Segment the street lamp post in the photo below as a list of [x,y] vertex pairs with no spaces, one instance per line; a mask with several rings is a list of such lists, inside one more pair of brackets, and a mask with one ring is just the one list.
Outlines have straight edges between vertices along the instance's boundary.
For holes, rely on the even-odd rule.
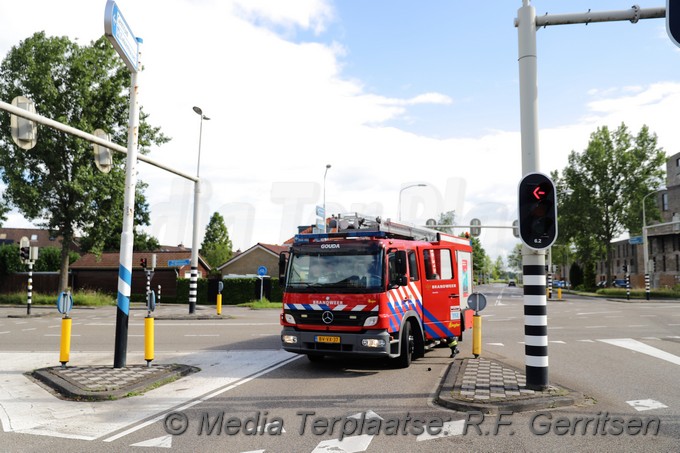
[[194,314],[196,309],[197,293],[198,269],[198,233],[199,211],[200,185],[200,181],[199,177],[200,169],[201,144],[202,140],[202,128],[203,120],[209,120],[211,119],[204,115],[200,107],[194,106],[193,109],[200,117],[198,152],[196,179],[194,187],[194,204],[193,221],[192,244],[190,265],[191,267],[189,291],[189,313]]
[[426,184],[419,183],[421,184],[414,184],[406,186],[401,189],[399,193],[398,210],[398,220],[401,220],[401,207],[402,193],[407,189],[414,187],[426,187]]
[[327,164],[325,168],[324,176],[323,191],[323,225],[324,223],[323,232],[325,233],[327,232],[327,228],[326,221],[327,217],[326,208],[326,178],[328,171],[331,167],[331,165]]

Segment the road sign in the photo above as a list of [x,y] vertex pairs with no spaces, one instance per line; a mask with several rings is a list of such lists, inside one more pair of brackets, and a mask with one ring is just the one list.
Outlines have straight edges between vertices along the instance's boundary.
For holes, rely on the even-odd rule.
[[666,26],[667,32],[671,40],[676,46],[680,47],[680,0],[667,0],[666,13]]
[[316,206],[316,216],[323,218],[325,215],[325,211],[323,206]]
[[635,237],[630,237],[628,241],[630,243],[628,244],[634,245],[643,244],[643,237],[641,236],[633,236]]
[[529,173],[521,180],[518,190],[518,204],[520,237],[525,245],[533,249],[541,250],[551,246],[557,238],[557,203],[555,186],[551,179],[542,173]]
[[472,293],[469,297],[467,303],[469,307],[477,312],[482,310],[486,307],[487,303],[486,297],[480,293]]
[[130,71],[134,72],[138,72],[138,41],[123,16],[119,8],[113,0],[108,0],[105,9],[105,34],[108,39],[126,64]]
[[267,267],[263,266],[260,266],[258,269],[258,274],[259,276],[263,276],[267,275],[268,270]]
[[70,292],[62,292],[59,296],[57,302],[57,309],[60,314],[68,314],[71,310],[73,306],[73,300],[72,296]]
[[187,265],[191,264],[190,263],[190,259],[185,259],[181,260],[169,260],[168,262],[168,266],[171,267],[179,267]]

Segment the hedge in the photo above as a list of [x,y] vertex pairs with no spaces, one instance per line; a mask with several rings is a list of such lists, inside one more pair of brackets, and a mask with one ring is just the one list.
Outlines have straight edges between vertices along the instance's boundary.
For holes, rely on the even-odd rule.
[[[259,297],[260,285],[260,279],[256,278],[238,278],[234,279],[223,279],[222,302],[225,305],[235,305],[251,301]],[[202,278],[198,279],[197,296],[197,304],[206,305],[214,305],[216,302],[216,296],[219,279],[206,279]],[[265,280],[266,286],[272,285],[270,288],[265,288],[264,296],[271,301],[277,302],[282,301],[283,297],[282,289],[275,278]],[[184,302],[188,300],[189,294],[189,279],[181,278],[177,280],[177,293],[176,300]]]

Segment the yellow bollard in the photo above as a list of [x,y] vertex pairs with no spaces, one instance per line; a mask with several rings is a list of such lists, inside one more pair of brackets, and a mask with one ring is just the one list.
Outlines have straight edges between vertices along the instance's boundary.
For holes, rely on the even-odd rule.
[[560,286],[557,291],[558,291],[558,300],[562,300],[562,289]]
[[472,352],[475,358],[478,358],[481,354],[481,334],[482,336],[481,327],[481,316],[477,314],[473,316],[473,343]]
[[217,315],[221,315],[222,313],[222,294],[217,293]]
[[144,324],[145,340],[145,359],[147,362],[147,366],[150,366],[150,362],[154,359],[154,318],[150,316],[146,316]]
[[60,361],[63,367],[65,367],[70,358],[70,349],[71,331],[72,319],[66,316],[62,318],[61,329],[60,356]]

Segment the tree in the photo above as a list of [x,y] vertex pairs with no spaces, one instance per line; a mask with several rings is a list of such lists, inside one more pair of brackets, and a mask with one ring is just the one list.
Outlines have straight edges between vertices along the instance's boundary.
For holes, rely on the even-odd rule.
[[[451,210],[453,211],[449,211],[441,213],[437,225],[454,225],[455,219],[455,211]],[[445,233],[450,234],[454,234],[453,228],[443,227],[439,227],[438,230]]]
[[8,275],[14,273],[24,271],[24,266],[21,262],[19,251],[19,244],[0,244],[0,276]]
[[483,283],[485,276],[489,274],[491,269],[491,261],[490,259],[481,245],[481,243],[478,238],[472,237],[470,239],[473,251],[473,274],[479,277],[479,284]]
[[502,257],[500,256],[499,255],[493,265],[492,271],[492,275],[494,280],[499,280],[501,277],[505,272],[505,268]]
[[[68,285],[69,247],[77,233],[84,235],[89,250],[100,251],[107,240],[121,231],[124,199],[124,156],[113,152],[113,166],[108,174],[101,174],[95,167],[91,144],[79,138],[45,127],[40,127],[37,145],[29,150],[18,149],[11,140],[9,120],[0,125],[0,165],[2,180],[7,187],[3,198],[17,209],[28,219],[62,238],[59,292]],[[127,143],[130,74],[107,40],[103,37],[87,46],[80,46],[65,37],[47,37],[40,31],[12,48],[0,66],[0,99],[11,99],[21,94],[33,100],[39,114],[84,131],[93,131],[99,127],[110,133],[113,142]],[[140,152],[146,153],[150,144],[160,144],[169,140],[156,128],[150,126],[143,112],[140,116],[139,140]],[[143,195],[144,183],[137,183],[135,215],[135,224],[148,224],[148,208]]]
[[[34,265],[33,270],[37,272],[52,272],[59,271],[61,266],[61,249],[57,247],[43,247],[39,249],[39,255]],[[71,264],[81,256],[77,253],[72,251],[69,254],[69,264]]]
[[211,217],[206,229],[204,239],[201,245],[200,253],[206,260],[211,267],[215,267],[224,263],[230,259],[232,255],[232,243],[229,237],[227,229],[224,222],[224,218],[216,211]]
[[508,256],[508,267],[518,273],[522,272],[522,243],[514,245],[516,246]]
[[[623,123],[617,130],[611,133],[607,127],[598,128],[591,136],[588,146],[583,153],[570,152],[569,163],[558,180],[558,191],[560,235],[567,244],[570,240],[575,245],[580,260],[586,270],[593,268],[597,259],[606,259],[607,280],[611,281],[612,260],[611,241],[625,231],[640,232],[642,224],[642,198],[661,185],[664,173],[662,167],[666,158],[662,149],[657,146],[657,137],[644,126],[634,138]],[[658,217],[659,213],[650,205],[647,209],[649,218]]]
[[6,214],[10,211],[5,201],[1,199],[0,200],[0,228],[7,219],[7,218]]

